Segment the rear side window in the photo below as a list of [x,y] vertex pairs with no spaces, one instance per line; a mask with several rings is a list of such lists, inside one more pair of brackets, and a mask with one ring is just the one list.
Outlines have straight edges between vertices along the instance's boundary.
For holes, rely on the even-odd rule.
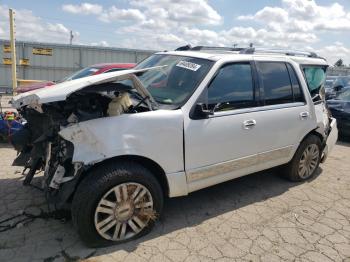
[[294,102],[292,87],[289,74],[287,68],[286,64],[281,62],[258,62],[257,64],[258,70],[261,80],[263,86],[264,92],[265,105],[272,105],[279,104],[290,103]]
[[221,68],[216,76],[211,83],[208,88],[208,108],[211,109],[216,108],[215,112],[216,111],[223,111],[251,107],[255,105],[253,80],[252,75],[252,71],[250,63],[236,63],[227,65]]

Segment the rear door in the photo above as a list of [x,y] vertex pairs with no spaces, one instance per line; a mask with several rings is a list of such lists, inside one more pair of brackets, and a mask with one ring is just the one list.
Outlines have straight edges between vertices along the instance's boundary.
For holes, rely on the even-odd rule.
[[[295,69],[292,64],[285,62],[256,61],[259,78],[260,87],[263,106],[261,113],[264,119],[264,134],[262,137],[261,146],[264,151],[263,154],[266,158],[262,157],[259,159],[269,165],[269,160],[272,166],[280,160],[290,160],[294,152],[305,135],[315,128],[315,122],[312,118],[311,106],[306,103],[305,95],[302,90],[300,82],[297,77]],[[280,155],[280,157],[278,152],[286,152],[284,156]]]

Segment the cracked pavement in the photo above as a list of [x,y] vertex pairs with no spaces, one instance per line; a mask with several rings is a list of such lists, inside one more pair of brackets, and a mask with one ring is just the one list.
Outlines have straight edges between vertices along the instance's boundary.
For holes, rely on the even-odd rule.
[[[350,261],[350,143],[338,142],[325,164],[322,164],[318,175],[311,180],[303,183],[293,183],[285,180],[274,172],[262,172],[244,177],[193,193],[186,197],[165,200],[164,214],[151,233],[135,241],[105,248],[93,249],[85,247],[78,237],[70,221],[65,223],[51,219],[37,219],[25,225],[0,234],[0,261],[87,261],[91,262],[104,261],[267,261]],[[29,206],[46,208],[44,194],[35,188],[22,186],[21,168],[9,166],[17,153],[8,146],[0,143],[0,221]]]

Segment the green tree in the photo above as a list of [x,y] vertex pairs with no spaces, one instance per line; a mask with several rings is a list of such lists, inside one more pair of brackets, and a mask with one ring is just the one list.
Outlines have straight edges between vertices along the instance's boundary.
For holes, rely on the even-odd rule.
[[344,64],[342,59],[341,59],[337,60],[337,62],[333,65],[336,67],[344,67]]

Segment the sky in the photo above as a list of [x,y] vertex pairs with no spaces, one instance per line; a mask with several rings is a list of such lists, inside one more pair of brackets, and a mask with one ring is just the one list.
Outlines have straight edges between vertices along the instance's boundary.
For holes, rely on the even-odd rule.
[[58,1],[37,0],[33,1],[20,0],[0,0],[0,39],[9,39],[8,9],[13,8],[16,13],[16,39],[42,42],[69,43],[70,30],[74,33],[73,44],[105,46],[157,50],[171,50],[183,45],[237,46],[246,47],[251,43],[259,47],[267,47],[315,51],[320,55],[326,57],[332,64],[341,57],[346,64],[350,64],[350,0],[261,0],[257,1],[227,0],[113,0],[85,1],[76,0]]

